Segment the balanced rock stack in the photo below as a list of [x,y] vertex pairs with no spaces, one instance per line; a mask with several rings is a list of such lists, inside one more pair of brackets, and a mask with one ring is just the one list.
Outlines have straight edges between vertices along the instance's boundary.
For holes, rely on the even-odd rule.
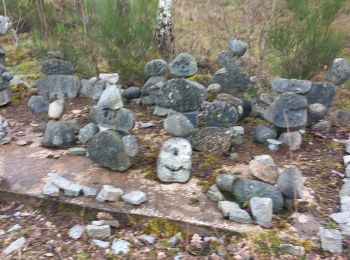
[[[124,171],[133,165],[138,153],[138,146],[136,138],[128,132],[134,127],[136,121],[134,113],[130,110],[123,107],[123,103],[120,86],[114,85],[108,85],[106,89],[103,92],[96,106],[92,107],[90,111],[90,119],[94,124],[89,124],[81,130],[79,136],[82,141],[87,143],[87,149],[90,159],[97,164],[117,171]],[[100,132],[96,134],[98,126]]]
[[243,69],[244,63],[241,57],[245,54],[248,45],[246,42],[237,39],[231,40],[228,45],[228,51],[224,51],[219,54],[217,58],[217,62],[222,68],[214,74],[213,78],[211,79],[210,84],[217,84],[221,87],[219,92],[228,94],[237,97],[242,98],[244,94],[247,90],[249,86],[250,82],[249,76],[243,73]]
[[161,100],[160,90],[166,81],[166,73],[168,66],[167,62],[161,59],[157,59],[149,62],[145,65],[144,71],[146,75],[150,77],[144,85],[142,89],[142,104],[145,105],[152,105],[159,104]]
[[9,85],[9,83],[13,77],[13,75],[12,74],[5,71],[5,52],[1,45],[0,46],[0,106],[6,105],[6,104],[10,103],[11,99],[11,89]]

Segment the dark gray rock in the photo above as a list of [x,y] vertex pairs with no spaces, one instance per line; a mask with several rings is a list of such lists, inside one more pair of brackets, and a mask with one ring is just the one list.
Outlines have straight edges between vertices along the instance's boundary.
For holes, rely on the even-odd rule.
[[52,59],[45,61],[42,66],[41,72],[48,75],[69,75],[74,73],[75,71],[75,67],[70,62],[62,60],[63,59]]
[[134,87],[130,87],[126,89],[122,92],[122,97],[127,99],[129,99],[127,100],[132,99],[140,97],[141,93],[141,91],[139,87],[133,86]]
[[81,82],[80,96],[83,97],[88,97],[94,100],[98,100],[101,96],[104,90],[106,89],[107,85],[106,81],[102,80],[98,81],[89,79],[91,80],[82,79]]
[[300,149],[302,142],[302,137],[299,131],[293,131],[291,132],[285,132],[280,135],[278,139],[282,144],[284,146],[293,151],[298,150]]
[[73,122],[57,121],[52,120],[47,124],[45,130],[42,142],[41,143],[43,147],[56,148],[67,148],[72,147],[75,145],[76,141],[75,132],[76,134],[76,127]]
[[234,39],[230,41],[228,45],[228,49],[235,55],[240,57],[244,55],[247,49],[248,45],[246,42],[236,39]]
[[147,76],[160,76],[165,75],[167,67],[167,62],[161,59],[157,59],[149,62],[145,65],[144,71]]
[[237,122],[239,118],[238,112],[236,108],[223,101],[215,101],[206,107],[204,114],[204,118],[207,125],[210,126],[229,127],[233,127]]
[[336,90],[336,88],[334,84],[329,82],[314,82],[310,91],[305,95],[308,101],[308,104],[320,103],[329,108],[332,103],[335,96]]
[[187,137],[194,133],[195,130],[194,127],[190,121],[187,117],[180,113],[178,113],[170,116],[164,120],[164,130],[171,135],[175,137]]
[[275,213],[281,211],[284,203],[282,194],[278,189],[271,185],[260,181],[254,180],[243,179],[235,182],[234,184],[233,193],[235,197],[238,201],[242,203],[249,202],[251,198],[256,197],[267,198],[271,198],[273,202],[273,212]]
[[[7,144],[11,142],[11,131],[9,127],[8,123],[6,119],[0,115],[0,145]],[[0,175],[0,180],[3,174],[1,172]]]
[[151,90],[151,88],[155,85],[163,86],[166,81],[166,77],[164,76],[152,76],[147,80],[142,89],[142,94],[144,95],[148,95]]
[[221,155],[226,155],[230,154],[231,145],[231,141],[233,136],[232,130],[227,128],[217,127],[206,127],[199,130],[191,136],[190,140],[193,148],[195,150],[203,152],[208,152]]
[[205,88],[200,84],[194,81],[187,80],[180,78],[178,79],[174,79],[167,81],[163,87],[162,86],[161,91],[163,98],[163,106],[168,107],[176,111],[183,112],[194,111],[198,109],[203,101],[207,98],[207,92]]
[[89,123],[80,129],[78,138],[80,142],[84,144],[93,136],[99,132],[99,130],[98,126],[94,123]]
[[160,180],[164,182],[186,182],[190,177],[192,165],[192,160],[191,158],[192,154],[192,150],[191,145],[188,140],[181,138],[171,138],[164,143],[161,148],[160,153],[158,157],[157,164],[157,175]]
[[277,78],[272,81],[271,86],[272,90],[279,93],[292,92],[297,94],[301,94],[306,93],[310,90],[312,86],[312,82],[307,80],[287,79],[281,78]]
[[122,139],[122,135],[117,132],[110,130],[106,130],[108,131],[101,132],[91,137],[87,143],[87,148],[90,159],[95,163],[104,167],[106,167],[116,171],[125,171],[133,165],[133,157],[130,157],[125,151],[123,145]]
[[9,88],[5,88],[7,89],[0,90],[0,106],[6,105],[7,104],[11,102],[11,89]]
[[345,83],[350,76],[350,62],[342,58],[338,58],[333,60],[332,64],[329,69],[327,75],[327,81],[329,81],[335,84],[336,85],[341,85]]
[[225,68],[221,69],[214,74],[212,78],[209,82],[209,84],[217,83],[217,84],[221,85],[222,89],[221,92],[224,93],[229,94],[236,97],[243,97],[244,94],[248,89],[250,83],[249,76],[248,76],[243,73],[241,68],[235,67],[231,67],[233,68]]
[[118,110],[106,109],[102,109],[95,106],[90,109],[89,117],[91,122],[96,123],[100,127],[104,129],[110,129],[127,133],[134,127],[136,119],[134,114],[131,110],[124,108]]
[[303,96],[291,92],[287,92],[279,95],[274,101],[269,108],[264,111],[263,116],[266,120],[272,123],[276,126],[280,128],[296,128],[304,126],[307,122],[307,111],[308,103],[307,99]]
[[37,90],[38,94],[47,98],[57,98],[55,99],[64,98],[74,98],[78,96],[80,87],[80,82],[79,78],[75,76],[59,75],[51,75],[39,79],[34,82],[34,86]]
[[243,68],[244,64],[243,60],[235,57],[235,56],[236,55],[229,51],[223,51],[219,53],[217,58],[217,62],[220,66],[224,68],[241,67]]
[[0,79],[0,90],[8,89],[9,87],[9,81],[11,80],[8,80],[3,76],[6,72],[4,72],[2,76],[1,74]]
[[321,121],[313,125],[312,126],[312,130],[317,131],[315,132],[325,133],[329,133],[331,129],[331,123],[328,121]]
[[49,103],[47,99],[41,96],[31,96],[29,100],[28,101],[28,106],[30,110],[34,113],[42,114],[46,114],[48,111],[49,107]]
[[197,73],[198,70],[197,65],[195,58],[191,55],[187,53],[180,53],[169,65],[169,69],[171,74],[178,77],[188,77],[193,75]]
[[187,117],[194,127],[197,128],[199,127],[199,115],[198,111],[189,111],[191,112],[186,112],[182,113],[183,115]]
[[277,133],[276,129],[273,128],[268,126],[259,124],[260,125],[257,125],[253,132],[253,138],[255,142],[263,144],[266,143],[268,139],[276,139],[277,137]]
[[229,174],[219,174],[216,178],[215,183],[218,188],[222,191],[227,192],[232,192],[233,188],[233,185],[236,180],[237,180],[237,176]]

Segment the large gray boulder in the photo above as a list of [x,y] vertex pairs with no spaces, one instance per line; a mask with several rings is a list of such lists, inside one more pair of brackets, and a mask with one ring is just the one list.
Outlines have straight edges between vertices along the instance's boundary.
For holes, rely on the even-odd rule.
[[239,118],[239,116],[238,112],[236,108],[223,101],[215,101],[207,106],[204,112],[204,117],[205,121],[208,126],[229,127],[233,127],[237,122]]
[[29,100],[28,101],[28,106],[31,111],[36,114],[46,114],[48,111],[49,107],[49,103],[47,99],[41,96],[31,96]]
[[336,85],[340,85],[345,83],[350,76],[350,62],[342,58],[337,58],[333,60],[332,64],[329,69],[327,75],[327,81],[329,81],[335,84]]
[[66,148],[73,147],[76,143],[76,139],[75,135],[77,131],[77,127],[75,123],[71,122],[62,121],[58,121],[50,120],[46,126],[43,138],[41,143],[43,147],[56,148]]
[[194,111],[198,109],[201,105],[203,101],[207,98],[207,92],[205,87],[198,83],[194,81],[187,80],[182,78],[177,78],[179,79],[174,79],[167,81],[161,89],[161,93],[163,97],[163,102],[164,102],[163,106],[168,107],[176,111],[181,112],[185,112]]
[[256,197],[267,198],[271,198],[273,202],[273,212],[275,213],[281,211],[283,207],[284,203],[283,197],[281,193],[278,189],[271,185],[260,181],[254,180],[242,179],[235,182],[233,189],[233,193],[237,201],[244,203],[249,202],[251,198]]
[[192,165],[192,158],[191,160],[192,153],[192,149],[191,145],[188,140],[181,138],[171,138],[164,143],[161,148],[160,153],[158,157],[157,164],[157,175],[160,180],[164,182],[186,182],[190,177]]
[[272,81],[271,86],[272,90],[279,93],[292,92],[298,94],[302,94],[306,93],[310,90],[312,86],[312,82],[307,80],[287,79],[281,78],[277,77],[279,78],[276,78]]
[[75,71],[75,67],[70,62],[62,60],[63,59],[52,59],[45,61],[42,66],[41,72],[48,75],[69,75],[74,73]]
[[149,62],[145,65],[144,71],[147,76],[160,76],[165,75],[167,67],[167,62],[161,59],[157,59]]
[[263,113],[263,117],[268,121],[272,123],[276,126],[280,128],[296,128],[301,127],[306,125],[307,121],[307,113],[308,103],[307,99],[303,96],[290,92],[286,92],[279,95],[274,101],[269,108],[266,109]]
[[39,79],[34,82],[34,88],[36,86],[38,94],[47,98],[57,98],[55,99],[64,98],[74,98],[78,96],[81,83],[78,77],[74,76],[66,75],[50,75]]
[[106,130],[108,131],[101,132],[91,137],[87,143],[87,148],[90,159],[95,163],[101,166],[109,168],[116,171],[124,171],[131,167],[134,161],[134,157],[130,157],[125,151],[122,139],[123,137],[120,133],[110,130]]
[[230,153],[232,137],[233,137],[233,132],[231,129],[219,127],[206,127],[202,128],[192,135],[190,139],[193,149],[202,152],[208,152],[221,155],[227,155]]
[[104,130],[106,129],[110,129],[118,131],[127,133],[134,127],[136,119],[134,114],[130,109],[122,108],[117,110],[107,109],[103,109],[95,106],[90,109],[89,117],[91,122],[95,123]]
[[164,120],[164,130],[171,135],[175,137],[187,137],[194,133],[195,129],[191,122],[187,117],[180,113],[178,113],[170,116]]
[[195,58],[191,55],[187,53],[180,53],[169,65],[169,69],[171,74],[178,77],[188,77],[193,75],[197,73],[198,70],[197,65]]

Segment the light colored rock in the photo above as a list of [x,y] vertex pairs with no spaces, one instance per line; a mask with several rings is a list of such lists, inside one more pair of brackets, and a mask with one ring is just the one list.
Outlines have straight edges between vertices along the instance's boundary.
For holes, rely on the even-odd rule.
[[18,250],[25,246],[26,242],[26,239],[24,237],[20,237],[20,238],[11,243],[2,253],[3,256],[7,256],[13,252]]
[[128,242],[124,240],[114,239],[111,248],[113,250],[114,254],[128,254],[130,250],[130,246],[129,242]]
[[194,127],[190,121],[187,117],[180,113],[177,114],[173,115],[172,115],[165,119],[164,122],[164,130],[171,135],[175,137],[185,137],[183,138],[190,136],[195,131]]
[[300,257],[305,255],[305,250],[303,246],[297,246],[290,244],[281,244],[280,247],[282,250],[291,255],[296,256],[300,256]]
[[84,196],[89,197],[95,197],[97,194],[97,190],[94,188],[86,186],[82,186],[82,192]]
[[242,126],[233,126],[232,128],[234,136],[235,135],[244,135],[245,131],[244,127]]
[[127,135],[122,137],[123,147],[124,150],[127,155],[131,157],[135,157],[138,153],[139,152],[139,148],[136,137],[133,135]]
[[228,217],[230,213],[233,209],[238,209],[240,208],[238,204],[234,202],[230,201],[218,201],[218,207],[220,211],[221,211],[224,216],[224,217]]
[[70,229],[68,234],[71,238],[75,239],[79,239],[85,231],[85,227],[84,227],[80,225],[76,225],[71,228]]
[[214,83],[210,84],[207,88],[207,91],[211,93],[219,93],[222,89],[221,85],[216,83]]
[[207,195],[211,200],[216,201],[221,201],[225,200],[225,198],[218,188],[214,183],[213,186],[212,184],[207,192]]
[[108,83],[114,85],[112,84],[117,84],[117,83],[119,79],[119,74],[117,73],[100,73],[99,75],[99,79],[102,80],[104,80],[108,82]]
[[233,190],[233,185],[235,181],[237,178],[237,176],[229,174],[221,174],[217,176],[215,182],[216,186],[220,189],[219,190],[227,192],[232,192]]
[[12,27],[12,22],[10,17],[1,15],[0,18],[0,35],[5,35]]
[[350,178],[350,165],[349,163],[346,167],[346,171],[345,171],[347,179],[348,178]]
[[340,197],[345,196],[350,196],[350,181],[345,181],[340,191],[339,190],[339,195]]
[[294,132],[286,132],[281,134],[278,140],[282,142],[282,146],[283,145],[287,147],[293,151],[300,149],[302,142],[302,137],[300,133],[301,132],[296,131]]
[[92,243],[98,247],[105,249],[109,248],[110,247],[110,243],[108,241],[104,242],[106,241],[96,240],[92,240]]
[[303,176],[303,175],[300,169],[296,167],[290,167],[286,169],[278,176],[277,186],[284,196],[290,199],[299,198],[303,197],[302,196],[304,184],[303,186],[304,181]]
[[157,162],[157,175],[160,180],[164,182],[186,182],[190,177],[191,170],[192,166],[192,158],[191,160],[192,152],[192,148],[190,143],[188,140],[181,138],[172,138],[163,143],[161,148],[159,156]]
[[343,157],[344,164],[346,167],[349,163],[350,165],[350,155],[346,155],[344,156]]
[[10,228],[6,231],[8,232],[11,232],[20,230],[22,227],[21,225],[17,224],[14,225]]
[[264,227],[269,228],[271,227],[272,223],[273,209],[272,211],[273,206],[271,198],[266,198],[252,197],[250,201],[250,206],[252,213],[253,216],[256,220],[257,224]]
[[345,152],[349,154],[350,154],[350,141],[348,141],[345,145]]
[[64,112],[64,99],[60,99],[53,102],[49,105],[48,114],[48,116],[52,119],[60,119],[62,116]]
[[182,235],[180,232],[176,234],[168,240],[168,243],[167,241],[168,246],[173,247],[175,247],[178,241],[181,240],[182,240]]
[[252,219],[251,218],[247,212],[248,211],[246,211],[242,209],[234,209],[230,212],[229,217],[229,219],[233,221],[246,224],[250,224],[252,223]]
[[59,196],[59,193],[60,189],[51,182],[47,182],[44,186],[43,189],[43,193],[44,195],[53,196]]
[[115,110],[119,109],[123,107],[123,104],[122,95],[119,87],[115,85],[109,85],[103,92],[97,104],[97,107],[104,109],[110,109]]
[[146,201],[147,199],[147,197],[145,193],[141,191],[134,191],[127,193],[121,197],[126,202],[134,205],[138,205]]
[[335,229],[324,229],[322,226],[319,230],[319,234],[321,241],[321,246],[323,250],[328,251],[331,253],[341,253],[342,251],[342,237],[340,231]]
[[89,237],[102,238],[110,237],[111,235],[111,229],[109,225],[103,225],[99,226],[93,225],[87,225],[86,230]]
[[85,155],[86,155],[87,150],[85,149],[87,148],[81,147],[71,147],[73,148],[68,148],[67,150],[68,154],[76,156]]
[[272,184],[276,184],[277,182],[278,174],[278,170],[277,166],[274,161],[270,155],[262,155],[258,156],[255,156],[255,159],[249,162],[249,166],[250,172],[254,177],[262,181]]
[[108,185],[103,185],[103,186],[101,190],[96,198],[99,202],[112,201],[118,201],[120,198],[124,193],[122,189],[113,187],[114,186]]
[[341,209],[342,212],[350,212],[350,195],[348,196],[342,196],[340,197]]
[[150,245],[154,244],[156,239],[153,235],[141,235],[139,239],[144,243]]
[[70,183],[69,185],[63,188],[64,192],[65,195],[70,196],[79,196],[82,190],[82,186],[78,184],[74,183]]
[[329,216],[337,223],[340,224],[348,224],[346,223],[350,222],[350,212],[341,212],[337,213],[334,213]]

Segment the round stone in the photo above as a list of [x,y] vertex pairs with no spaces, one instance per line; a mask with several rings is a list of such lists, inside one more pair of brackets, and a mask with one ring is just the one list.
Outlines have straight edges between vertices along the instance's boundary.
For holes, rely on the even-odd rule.
[[208,126],[230,127],[233,127],[236,123],[237,122],[239,117],[238,112],[235,107],[232,106],[225,102],[221,101],[216,101],[211,104],[207,106],[204,113],[204,117],[205,121]]
[[268,139],[273,139],[277,138],[277,132],[274,128],[264,125],[260,125],[257,125],[253,133],[253,138],[255,142],[263,144],[266,143]]
[[158,76],[165,75],[167,67],[167,62],[161,59],[157,59],[149,62],[145,65],[144,71],[147,76]]
[[180,53],[169,65],[169,69],[172,75],[180,77],[188,77],[193,75],[197,73],[198,70],[197,65],[195,58],[191,55],[187,53]]

